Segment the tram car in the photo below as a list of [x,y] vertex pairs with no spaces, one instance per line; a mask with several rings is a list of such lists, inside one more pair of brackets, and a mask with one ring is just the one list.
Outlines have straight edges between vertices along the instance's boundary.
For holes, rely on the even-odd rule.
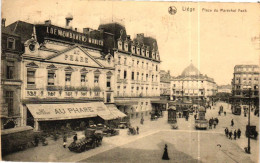
[[200,106],[198,110],[198,119],[195,120],[195,128],[198,129],[207,129],[208,125],[208,121],[209,120],[205,119],[205,115],[206,111],[205,107],[201,106]]
[[232,114],[237,115],[241,115],[241,106],[237,105],[233,105],[231,106],[232,112]]
[[168,110],[168,123],[172,125],[170,126],[174,129],[177,129],[178,128],[177,121],[177,111],[175,107],[174,106],[170,106],[170,108]]

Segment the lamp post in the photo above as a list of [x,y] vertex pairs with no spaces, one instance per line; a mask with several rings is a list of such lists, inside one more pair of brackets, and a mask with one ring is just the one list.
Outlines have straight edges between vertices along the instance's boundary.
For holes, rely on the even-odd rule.
[[249,132],[250,128],[250,113],[251,107],[250,109],[251,103],[251,86],[247,85],[243,87],[247,92],[248,90],[248,94],[246,94],[249,98],[249,102],[248,117],[248,125],[247,132],[249,133],[248,136],[248,146],[246,152],[246,153],[250,154],[251,153],[250,150],[250,130]]

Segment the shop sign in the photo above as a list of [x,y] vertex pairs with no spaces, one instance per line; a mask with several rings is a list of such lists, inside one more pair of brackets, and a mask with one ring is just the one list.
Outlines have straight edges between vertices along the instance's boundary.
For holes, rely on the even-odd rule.
[[65,91],[65,96],[70,97],[72,97],[73,92],[71,91]]
[[[91,44],[99,46],[103,46],[103,40],[101,39],[94,38],[90,37],[90,35],[86,33],[82,33],[75,31],[74,31],[70,29],[66,29],[59,27],[51,25],[49,26],[47,26],[44,32],[45,33],[50,37],[52,37],[62,39],[67,41],[68,40],[75,42],[77,42],[83,44]],[[41,32],[43,32],[42,30]]]
[[55,97],[56,93],[55,91],[48,91],[47,94],[48,97]]
[[36,97],[37,93],[35,90],[27,90],[27,93],[26,93],[28,97]]

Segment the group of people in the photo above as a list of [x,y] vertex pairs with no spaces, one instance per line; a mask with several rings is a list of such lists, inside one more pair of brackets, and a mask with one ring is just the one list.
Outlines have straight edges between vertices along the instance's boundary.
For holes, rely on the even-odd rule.
[[215,129],[217,124],[218,126],[219,121],[218,118],[214,118],[212,117],[209,121],[209,129],[213,129],[212,128],[213,125]]
[[234,135],[234,139],[235,141],[237,137],[239,140],[241,135],[241,130],[239,129],[236,131],[235,129],[233,133],[231,129],[230,131],[226,126],[225,131],[225,133],[226,137],[227,137],[232,140],[232,136]]

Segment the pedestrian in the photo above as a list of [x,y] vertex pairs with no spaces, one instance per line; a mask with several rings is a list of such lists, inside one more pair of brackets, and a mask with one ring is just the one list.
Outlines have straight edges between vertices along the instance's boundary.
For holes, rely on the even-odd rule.
[[77,139],[77,134],[75,134],[73,138],[74,142],[76,142],[78,138]]
[[181,118],[181,113],[179,111],[179,118]]
[[232,131],[229,131],[229,139],[233,140],[232,139]]
[[240,139],[241,134],[241,130],[239,128],[237,132],[238,139]]
[[209,122],[209,129],[212,129],[212,124],[210,119]]
[[221,112],[219,110],[218,114],[220,117]]
[[167,144],[165,144],[164,152],[162,158],[162,160],[170,160],[169,156],[168,155]]
[[137,125],[136,129],[138,135],[139,133],[139,127]]
[[226,137],[228,137],[229,131],[227,127],[226,127],[225,131]]
[[226,116],[226,111],[224,111],[224,115]]
[[144,124],[144,120],[142,116],[140,123],[141,121],[142,126]]
[[63,140],[63,147],[66,148],[67,142],[67,138],[66,133],[64,133]]
[[197,115],[197,114],[194,114],[194,118],[196,121]]
[[232,118],[231,123],[232,128],[234,126],[234,122]]
[[216,128],[217,123],[215,119],[213,122],[214,128]]
[[234,132],[234,140],[236,140],[237,134],[236,129]]
[[215,118],[215,119],[217,126],[219,121],[218,118]]

